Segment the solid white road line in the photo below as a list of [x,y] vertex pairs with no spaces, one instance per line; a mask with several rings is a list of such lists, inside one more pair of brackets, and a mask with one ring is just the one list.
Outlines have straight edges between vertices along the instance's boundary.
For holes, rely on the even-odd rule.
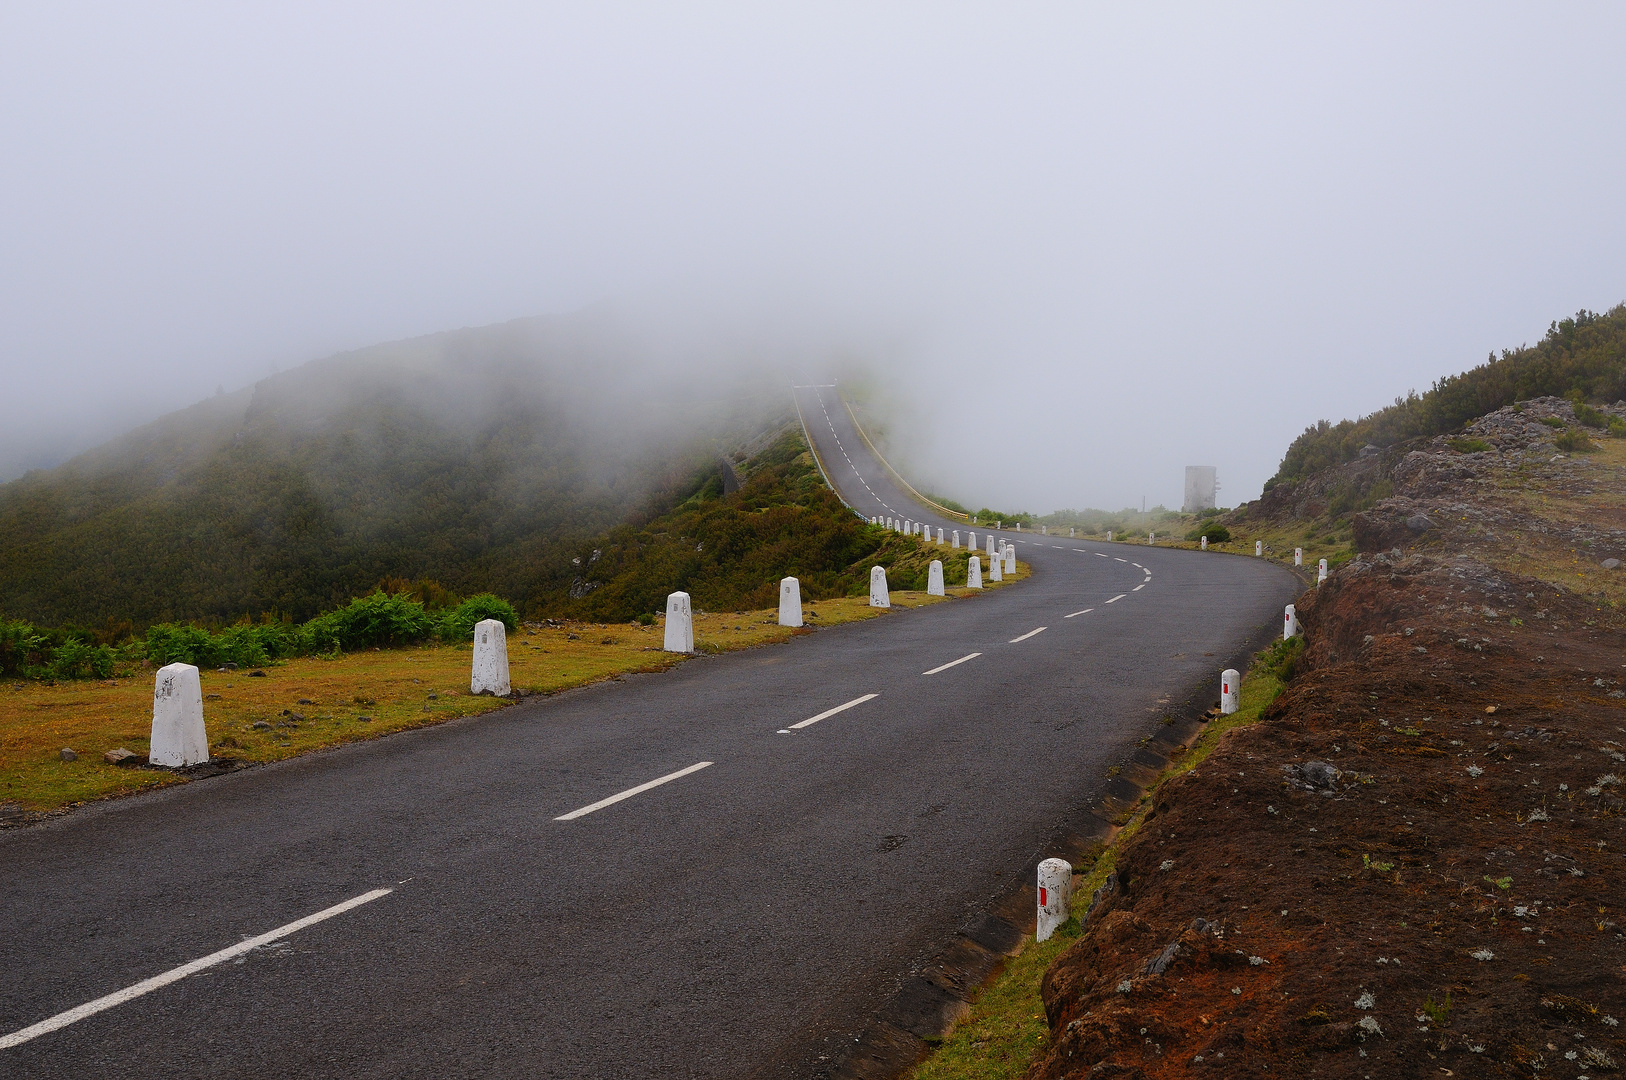
[[1120,599],[1124,598],[1128,594],[1120,594],[1104,602],[1107,604],[1110,604]]
[[556,821],[572,820],[586,815],[710,766],[713,762],[703,761],[696,764],[629,789],[569,813],[556,817]]
[[1047,627],[1040,627],[1009,641],[1008,643],[1018,643],[1033,637],[1047,629]]
[[1083,609],[1083,610],[1066,615],[1064,618],[1072,618],[1084,614],[1092,612],[1094,608]]
[[871,693],[859,697],[800,722],[790,725],[790,731],[804,728],[875,698],[877,694]]
[[958,659],[929,670],[923,673],[923,675],[931,675],[936,674],[980,656],[981,652],[974,652]]
[[191,975],[389,894],[394,890],[383,888],[371,891],[225,949],[216,952],[116,992],[69,1010],[0,1038],[0,1050],[16,1046],[95,1014],[139,997]]

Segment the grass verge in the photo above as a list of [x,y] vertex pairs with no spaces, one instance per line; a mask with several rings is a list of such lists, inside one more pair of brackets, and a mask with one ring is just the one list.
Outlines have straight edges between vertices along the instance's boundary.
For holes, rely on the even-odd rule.
[[[1048,966],[1083,932],[1074,916],[1048,941],[1036,944],[1031,935],[1025,938],[1018,954],[1006,961],[995,978],[981,990],[971,1004],[971,1012],[925,1061],[908,1074],[915,1080],[1002,1080],[1023,1076],[1032,1060],[1048,1046],[1049,1033],[1039,989]],[[1228,731],[1254,723],[1283,690],[1302,645],[1301,637],[1291,642],[1279,642],[1255,656],[1243,681],[1238,712],[1210,720],[1143,795],[1125,823],[1087,866],[1076,867],[1075,895],[1081,908],[1113,871],[1118,851],[1138,830],[1156,792],[1164,784],[1196,767],[1209,756]]]
[[[512,701],[468,693],[471,645],[434,645],[300,658],[250,671],[201,671],[206,729],[214,758],[264,763],[498,709]],[[88,801],[184,782],[188,778],[173,771],[106,764],[104,753],[125,747],[145,762],[149,747],[152,700],[151,674],[136,678],[62,682],[11,682],[0,688],[0,805],[28,815],[58,810]],[[549,694],[618,676],[666,670],[688,657],[661,651],[664,628],[659,620],[653,626],[567,622],[556,625],[526,624],[509,637],[510,680],[515,689],[530,694]],[[695,652],[713,654],[782,642],[803,631],[778,626],[777,609],[695,614]],[[859,596],[804,603],[807,627],[833,626],[883,615]],[[956,587],[944,598],[903,590],[891,592],[893,606],[905,609],[973,594]],[[1005,584],[1028,576],[1026,564]],[[74,750],[77,760],[62,760],[64,748]]]

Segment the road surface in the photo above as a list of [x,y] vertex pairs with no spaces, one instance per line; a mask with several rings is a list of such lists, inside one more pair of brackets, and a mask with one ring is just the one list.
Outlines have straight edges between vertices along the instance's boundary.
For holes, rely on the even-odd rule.
[[[1209,689],[1215,670],[1300,588],[1287,572],[1262,560],[1024,536],[1018,551],[1034,576],[1002,590],[803,636],[783,646],[697,659],[665,674],[626,678],[460,721],[93,807],[0,839],[0,1077],[816,1077],[836,1062],[903,980],[1015,878],[1030,874],[1055,823],[1096,800],[1107,769],[1155,727],[1167,703]],[[803,416],[837,487],[856,510],[937,521],[884,475],[830,390],[798,390]],[[237,953],[190,973],[183,966],[236,946]]]

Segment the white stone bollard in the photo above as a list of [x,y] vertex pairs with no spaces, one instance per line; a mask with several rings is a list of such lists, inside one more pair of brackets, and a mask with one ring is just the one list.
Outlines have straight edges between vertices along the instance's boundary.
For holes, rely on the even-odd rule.
[[1063,859],[1047,858],[1038,865],[1037,892],[1038,908],[1036,934],[1036,942],[1046,941],[1068,919],[1072,889],[1073,869],[1070,863]]
[[941,596],[945,595],[943,568],[940,560],[932,560],[929,566],[927,595]]
[[1303,564],[1303,557],[1302,548],[1296,547],[1294,550],[1294,565],[1300,568]]
[[804,626],[798,578],[790,575],[781,580],[778,621],[780,626],[799,627]]
[[907,518],[904,523],[903,532],[907,535],[913,535],[913,522]]
[[1076,527],[1069,527],[1069,538],[1076,538]]
[[470,694],[491,694],[506,697],[511,691],[508,655],[506,648],[506,627],[500,620],[486,619],[476,624],[473,630],[473,656],[470,686]]
[[995,554],[990,557],[989,564],[989,581],[996,582],[1002,581],[1003,575],[1002,571],[1003,565],[1003,559],[1002,554]]
[[1112,543],[1113,539],[1113,531],[1108,529],[1107,534],[1107,541]]
[[1155,532],[1149,532],[1148,537],[1148,545],[1155,544]]
[[999,553],[1003,551],[1003,540],[999,541],[997,548],[995,535],[989,534],[986,538],[986,549],[987,557],[991,560]]
[[1041,525],[1041,535],[1048,535],[1047,530],[1047,526]]
[[1328,564],[1326,559],[1320,559],[1317,581],[1317,587],[1328,578]]
[[968,531],[968,539],[967,548],[971,550],[976,550],[978,546],[975,531]]
[[967,587],[973,589],[982,589],[983,585],[980,560],[978,556],[971,556],[968,562]]
[[1207,536],[1200,536],[1200,546],[1201,550],[1206,550],[1208,544],[1208,540]]
[[938,527],[936,531],[936,543],[939,545],[943,545],[945,538],[945,531],[942,527]]
[[156,673],[149,764],[173,767],[182,767],[209,761],[208,740],[204,722],[199,669],[193,665],[174,663],[162,668]]
[[1283,640],[1290,640],[1299,634],[1299,626],[1297,618],[1295,605],[1289,603],[1284,610],[1284,627]]
[[1256,556],[1263,556],[1263,546],[1262,541],[1256,540],[1255,551]]
[[871,571],[870,582],[870,593],[869,606],[885,608],[890,608],[889,592],[884,567],[874,566]]
[[1235,669],[1227,669],[1221,673],[1221,714],[1228,715],[1237,712],[1239,708],[1241,674]]
[[951,549],[959,549],[960,545],[960,537],[959,530],[952,530],[951,539]]
[[1014,574],[1016,569],[1016,551],[1013,544],[1006,547],[1004,558],[1005,564],[1005,572]]
[[680,591],[669,594],[667,601],[665,629],[663,651],[690,653],[694,652],[693,621],[689,594]]

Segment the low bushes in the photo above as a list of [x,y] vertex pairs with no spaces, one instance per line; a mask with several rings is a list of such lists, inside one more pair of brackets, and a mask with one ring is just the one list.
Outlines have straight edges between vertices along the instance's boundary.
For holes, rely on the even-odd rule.
[[477,595],[438,612],[406,594],[379,590],[301,624],[267,620],[257,624],[243,623],[216,630],[189,624],[168,623],[151,626],[142,638],[130,638],[118,646],[87,640],[83,631],[45,630],[23,621],[0,621],[0,675],[41,679],[106,678],[145,662],[153,668],[176,662],[209,668],[230,664],[253,668],[291,657],[370,648],[414,644],[432,640],[456,642],[469,640],[476,622],[490,618],[501,620],[510,631],[518,627],[518,614],[509,602],[490,594]]

